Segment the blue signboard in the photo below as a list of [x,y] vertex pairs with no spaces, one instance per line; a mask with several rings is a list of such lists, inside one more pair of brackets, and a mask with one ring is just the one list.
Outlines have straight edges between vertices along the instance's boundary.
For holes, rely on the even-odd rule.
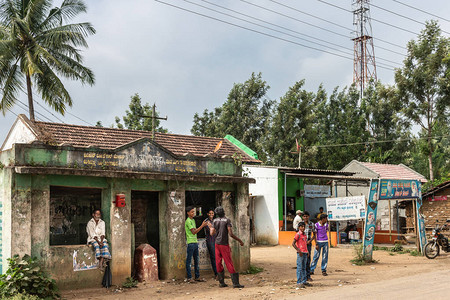
[[369,198],[366,213],[366,219],[363,246],[363,255],[368,258],[372,258],[373,246],[375,231],[377,208],[378,200],[417,199],[416,213],[418,217],[418,224],[417,231],[419,235],[420,247],[422,254],[426,243],[425,228],[424,218],[420,215],[419,210],[422,205],[421,190],[421,182],[417,180],[376,179],[372,179],[370,187]]
[[421,198],[420,181],[414,180],[405,180],[385,179],[381,179],[380,186],[380,192],[379,199],[388,199],[392,200],[399,199],[408,199]]

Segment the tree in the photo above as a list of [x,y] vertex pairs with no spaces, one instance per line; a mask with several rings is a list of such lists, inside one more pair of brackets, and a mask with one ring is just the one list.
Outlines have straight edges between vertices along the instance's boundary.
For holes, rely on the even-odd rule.
[[[129,106],[130,110],[126,110],[126,115],[122,117],[124,125],[121,122],[119,117],[115,116],[115,121],[118,128],[124,128],[135,130],[141,130],[152,131],[152,108],[147,102],[142,106],[140,97],[137,93],[132,96]],[[166,133],[169,131],[161,126],[160,125],[160,120],[156,119],[155,122],[155,131],[158,132]],[[156,112],[156,117],[158,117],[158,112]],[[144,116],[150,116],[148,117],[142,117]]]
[[214,112],[209,112],[205,110],[201,118],[198,114],[194,114],[194,123],[191,132],[197,135],[205,135],[223,138],[228,134],[233,136],[258,153],[259,157],[264,161],[266,156],[264,145],[270,118],[273,101],[265,99],[267,91],[270,88],[262,78],[261,73],[258,74],[252,73],[251,77],[243,83],[234,84],[228,96],[227,100],[220,108],[216,108]]
[[61,80],[59,76],[80,81],[84,84],[94,85],[94,74],[90,69],[82,65],[83,60],[78,47],[87,47],[86,37],[95,33],[93,26],[89,23],[64,24],[69,20],[86,11],[86,6],[82,0],[64,0],[60,7],[51,8],[53,0],[0,0],[0,86],[2,90],[0,109],[4,113],[18,101],[19,91],[26,89],[30,119],[35,120],[32,88],[37,90],[45,102],[57,112],[64,114],[67,106],[72,106],[72,99]]
[[379,82],[370,84],[366,89],[360,107],[365,117],[369,143],[366,145],[366,160],[377,163],[383,163],[398,164],[404,161],[405,157],[410,154],[411,143],[407,140],[411,138],[410,131],[410,123],[401,116],[401,103],[396,100],[396,91],[394,87],[384,85]]
[[[270,123],[268,138],[264,146],[268,154],[268,163],[275,165],[294,167],[298,167],[298,155],[291,152],[297,151],[296,146],[296,139],[302,146],[309,145],[313,145],[317,137],[315,127],[316,122],[315,117],[316,98],[314,94],[303,89],[305,80],[301,80],[290,87],[288,92],[281,98],[279,103],[274,110],[274,115]],[[302,166],[315,167],[313,156],[313,148],[309,148],[301,149],[302,153]]]
[[441,35],[441,31],[436,21],[427,22],[426,27],[419,36],[417,41],[411,40],[408,44],[408,54],[404,61],[404,66],[400,69],[396,70],[395,79],[398,88],[399,98],[403,103],[404,108],[403,111],[404,115],[420,126],[426,134],[427,140],[427,151],[429,174],[431,182],[434,179],[433,154],[435,147],[433,143],[432,134],[434,129],[439,122],[448,122],[448,116],[450,113],[450,88],[449,49],[450,45],[449,40]]

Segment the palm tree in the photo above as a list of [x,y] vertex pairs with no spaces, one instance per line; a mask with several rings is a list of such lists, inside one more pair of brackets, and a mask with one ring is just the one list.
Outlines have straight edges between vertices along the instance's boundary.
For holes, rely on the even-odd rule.
[[93,85],[94,81],[94,74],[90,69],[82,65],[82,58],[79,47],[87,48],[86,37],[95,33],[93,26],[89,23],[66,24],[69,20],[86,11],[86,6],[82,0],[64,0],[60,7],[52,8],[52,0],[0,0],[0,92],[1,96],[0,109],[3,114],[14,105],[18,98],[19,91],[24,91],[25,85],[28,98],[29,118],[34,121],[33,95],[31,90],[36,89],[46,103],[56,111],[64,115],[67,105],[72,107],[72,100],[60,77],[76,80]]

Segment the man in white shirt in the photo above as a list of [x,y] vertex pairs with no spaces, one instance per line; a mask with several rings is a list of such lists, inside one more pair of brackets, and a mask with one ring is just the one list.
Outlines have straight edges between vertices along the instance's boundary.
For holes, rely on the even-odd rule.
[[92,215],[93,217],[87,224],[86,230],[88,235],[87,244],[91,244],[94,248],[95,252],[95,257],[99,260],[98,265],[100,270],[103,270],[104,266],[104,260],[108,261],[111,260],[111,256],[106,238],[105,237],[105,222],[101,218],[101,211],[98,209],[94,210]]
[[301,210],[297,210],[296,215],[296,216],[293,221],[293,227],[296,232],[298,232],[298,226],[301,221],[302,221],[302,217],[303,213]]

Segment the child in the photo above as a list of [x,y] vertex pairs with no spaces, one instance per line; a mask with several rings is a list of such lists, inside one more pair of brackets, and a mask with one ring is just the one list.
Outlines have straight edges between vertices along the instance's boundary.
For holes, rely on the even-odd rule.
[[327,233],[329,229],[329,226],[327,222],[327,214],[321,214],[319,222],[315,224],[316,233],[316,247],[311,265],[310,270],[310,274],[313,275],[319,259],[321,250],[322,250],[322,257],[321,268],[323,277],[328,275],[326,271],[327,270],[328,254],[328,237]]
[[299,231],[296,234],[292,245],[297,252],[297,285],[301,288],[305,288],[305,286],[312,286],[307,281],[306,267],[309,253],[307,247],[307,237],[305,233],[305,222],[300,222],[298,227]]

